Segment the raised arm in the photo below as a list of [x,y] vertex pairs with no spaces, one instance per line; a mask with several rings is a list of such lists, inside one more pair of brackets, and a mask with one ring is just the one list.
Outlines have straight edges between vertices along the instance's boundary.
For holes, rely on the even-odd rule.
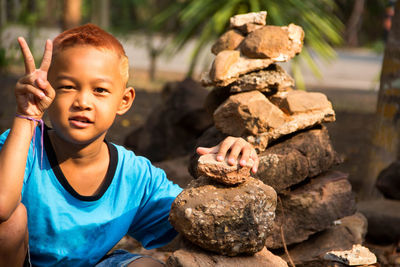
[[52,42],[47,40],[42,61],[39,69],[36,69],[34,59],[24,38],[19,37],[18,40],[24,60],[25,66],[25,74],[17,83],[15,89],[16,103],[17,101],[16,114],[10,132],[3,146],[0,151],[0,222],[5,221],[9,218],[18,205],[20,200],[27,157],[32,136],[37,123],[34,119],[38,120],[42,118],[43,114],[54,99],[55,93],[47,79],[47,73],[50,66],[52,55]]

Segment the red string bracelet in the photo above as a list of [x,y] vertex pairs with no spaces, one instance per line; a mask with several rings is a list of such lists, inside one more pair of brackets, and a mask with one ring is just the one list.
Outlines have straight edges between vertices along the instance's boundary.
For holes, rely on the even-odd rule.
[[[16,113],[16,117],[22,118],[25,119],[32,121],[34,121],[41,125],[41,167],[42,169],[43,155],[43,147],[44,127],[44,123],[42,119],[38,119],[30,117],[17,114]],[[33,153],[35,153],[35,140],[36,130],[36,126],[35,126],[33,134]]]

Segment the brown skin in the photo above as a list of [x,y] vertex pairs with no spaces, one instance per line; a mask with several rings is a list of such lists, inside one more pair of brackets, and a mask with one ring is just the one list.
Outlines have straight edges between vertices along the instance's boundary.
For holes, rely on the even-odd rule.
[[[49,135],[61,168],[67,180],[79,194],[89,196],[96,193],[103,182],[109,162],[108,150],[104,142],[104,138],[116,115],[122,115],[131,108],[135,95],[134,88],[125,88],[119,66],[120,62],[116,55],[109,51],[99,50],[89,46],[72,47],[58,53],[52,62],[52,43],[49,39],[46,43],[44,55],[40,66],[37,70],[34,60],[27,44],[23,38],[18,38],[25,64],[25,74],[17,83],[15,90],[17,106],[17,114],[38,119],[47,111],[53,127]],[[26,210],[20,199],[25,168],[30,143],[36,123],[30,120],[15,117],[10,133],[0,153],[0,239],[8,242],[0,242],[0,266],[21,266],[27,253],[28,235]],[[217,160],[221,161],[229,156],[228,163],[234,165],[239,158],[242,166],[251,157],[254,161],[253,172],[257,171],[258,161],[256,153],[252,146],[241,138],[228,137],[217,146],[210,148],[198,147],[198,154],[217,153]],[[128,266],[162,266],[159,262],[143,257],[133,262]]]

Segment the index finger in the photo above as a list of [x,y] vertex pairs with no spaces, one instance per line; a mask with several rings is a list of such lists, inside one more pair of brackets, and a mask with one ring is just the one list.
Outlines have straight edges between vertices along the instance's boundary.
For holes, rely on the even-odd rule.
[[26,74],[30,74],[34,72],[36,68],[35,65],[34,59],[32,55],[28,45],[23,37],[18,37],[18,41],[24,58],[25,70]]
[[44,52],[43,57],[40,68],[41,70],[47,72],[50,66],[52,57],[52,51],[53,45],[52,47],[52,42],[51,40],[47,40],[45,45],[45,49]]

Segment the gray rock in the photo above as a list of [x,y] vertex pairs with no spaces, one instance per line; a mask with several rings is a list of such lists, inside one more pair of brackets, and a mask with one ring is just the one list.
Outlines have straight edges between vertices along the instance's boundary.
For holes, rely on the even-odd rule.
[[268,68],[261,70],[245,74],[240,76],[231,86],[231,92],[236,93],[245,91],[258,90],[262,92],[271,94],[280,91],[284,90],[289,87],[294,87],[294,81],[286,72],[283,68],[276,64],[271,64]]
[[219,255],[192,247],[190,248],[184,248],[174,252],[168,259],[166,265],[168,267],[228,267],[239,266],[264,267],[268,266],[279,267],[287,267],[286,262],[279,257],[273,254],[265,248],[255,254],[251,256],[240,256],[232,257]]
[[249,23],[242,25],[234,28],[238,30],[243,34],[246,35],[258,29],[263,27],[263,25],[252,23]]
[[253,254],[259,251],[263,248],[271,224],[274,218],[274,213],[276,205],[276,192],[270,187],[258,180],[250,177],[243,183],[236,186],[228,186],[217,183],[212,180],[205,177],[201,177],[189,184],[189,188],[184,190],[176,199],[172,205],[170,215],[170,221],[174,228],[188,240],[204,249],[215,252],[219,254],[233,256],[240,254]]
[[298,133],[291,137],[269,147],[259,155],[259,167],[255,177],[274,188],[278,193],[293,185],[300,183],[308,177],[313,177],[326,171],[336,164],[340,162],[340,158],[334,150],[331,143],[327,129],[323,125],[313,129]]
[[[289,250],[289,255],[297,267],[328,266],[330,262],[328,262],[324,259],[324,255],[328,252],[334,250],[347,250],[352,248],[353,244],[362,244],[364,240],[367,230],[367,219],[360,213],[356,213],[356,214],[342,218],[336,221],[333,226],[321,232],[315,234],[311,236],[306,240],[298,244],[291,246]],[[281,256],[285,261],[289,262],[288,256],[283,253],[277,255]]]
[[368,230],[367,237],[373,241],[380,243],[398,242],[400,239],[400,201],[394,200],[382,199],[374,200],[364,201],[357,203],[358,210],[366,216],[368,220]]
[[279,248],[283,247],[281,235],[281,228],[282,226],[286,244],[288,245],[301,242],[305,240],[311,235],[326,229],[330,227],[334,221],[340,218],[354,214],[356,210],[354,197],[351,190],[351,186],[347,178],[347,174],[336,171],[330,171],[325,174],[311,180],[310,182],[291,191],[280,194],[281,204],[277,204],[276,217],[272,229],[267,239],[266,244],[266,248]]
[[225,161],[217,161],[216,157],[218,154],[210,154],[212,153],[200,156],[198,163],[197,169],[198,169],[197,173],[202,176],[207,176],[207,177],[224,184],[231,185],[242,183],[247,180],[245,179],[250,176],[250,171],[254,163],[254,161],[250,158],[245,166],[240,166],[239,163],[235,165],[230,165],[225,157]]

